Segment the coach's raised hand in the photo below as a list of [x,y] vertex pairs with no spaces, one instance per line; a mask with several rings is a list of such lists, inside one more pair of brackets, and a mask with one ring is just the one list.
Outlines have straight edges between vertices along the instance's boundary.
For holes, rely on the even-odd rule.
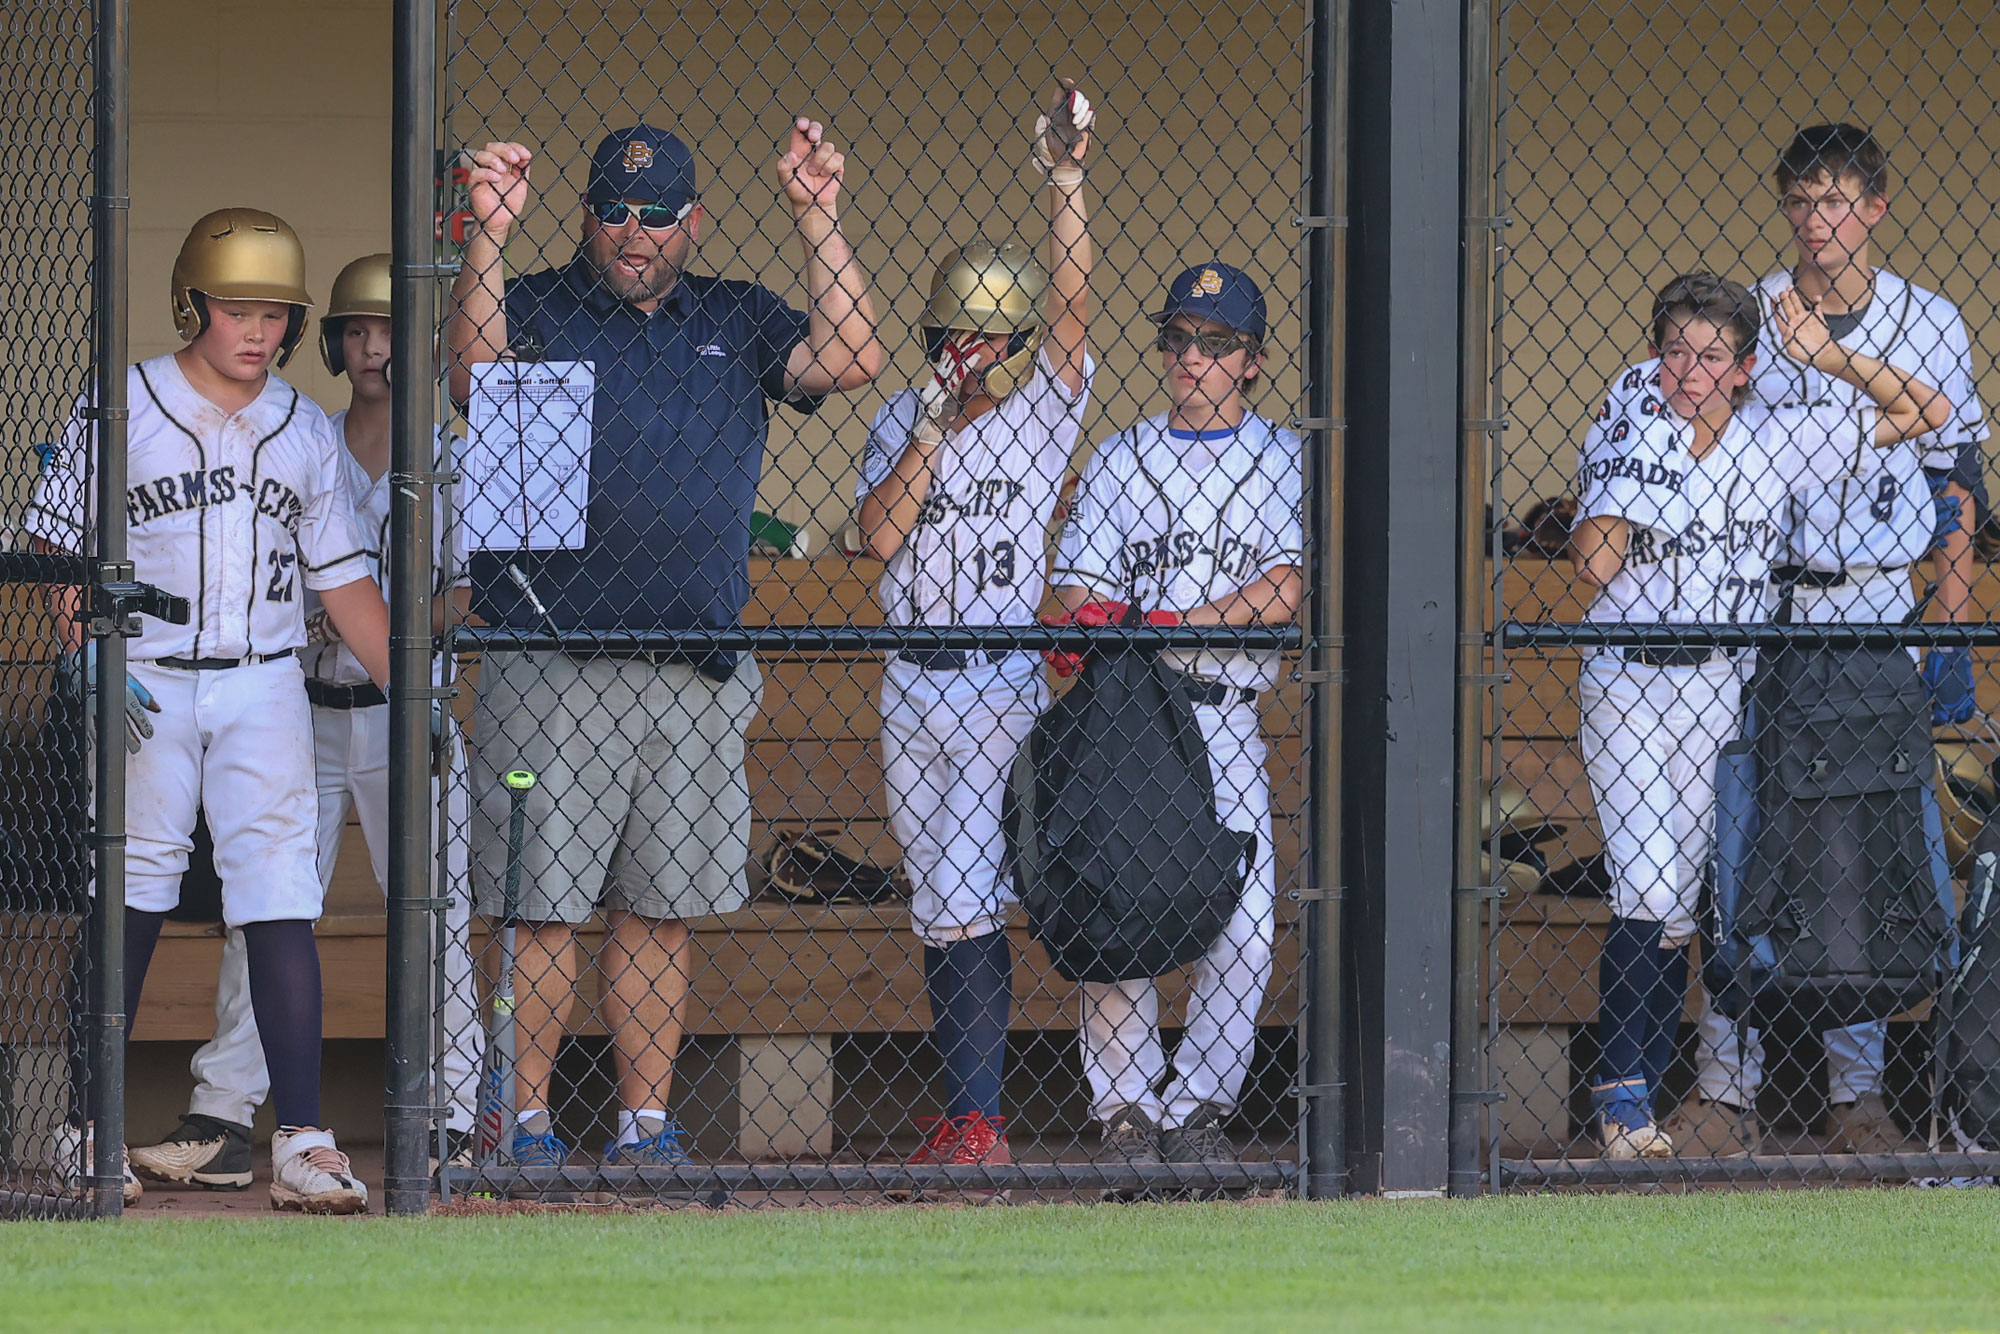
[[472,151],[473,166],[468,172],[469,205],[480,232],[499,244],[504,244],[526,209],[529,192],[529,172],[534,153],[524,145],[510,142],[489,142],[485,147]]
[[801,115],[795,119],[775,168],[782,196],[797,220],[804,224],[810,214],[820,213],[829,225],[837,216],[837,200],[845,169],[845,158],[825,136],[825,126]]

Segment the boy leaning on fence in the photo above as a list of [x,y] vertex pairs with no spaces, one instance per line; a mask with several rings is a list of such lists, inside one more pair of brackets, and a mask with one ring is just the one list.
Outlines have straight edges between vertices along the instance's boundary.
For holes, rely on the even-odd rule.
[[[1214,261],[1189,268],[1174,279],[1154,322],[1170,410],[1104,441],[1084,472],[1050,577],[1062,609],[1052,624],[1119,624],[1129,603],[1154,625],[1254,626],[1290,624],[1302,602],[1301,446],[1298,438],[1251,412],[1246,393],[1263,371],[1267,325],[1263,292],[1242,270]],[[1256,847],[1243,895],[1220,937],[1195,966],[1183,1037],[1169,1066],[1160,1037],[1160,991],[1153,977],[1083,985],[1082,1048],[1094,1116],[1103,1130],[1102,1160],[1114,1166],[1227,1161],[1232,1151],[1224,1130],[1248,1072],[1273,957],[1275,880],[1269,778],[1258,696],[1276,685],[1282,659],[1277,651],[1174,650],[1165,655],[1180,673],[1207,747],[1218,815],[1228,829],[1255,835]],[[1048,655],[1059,676],[1076,671],[1080,656],[1058,651]]]

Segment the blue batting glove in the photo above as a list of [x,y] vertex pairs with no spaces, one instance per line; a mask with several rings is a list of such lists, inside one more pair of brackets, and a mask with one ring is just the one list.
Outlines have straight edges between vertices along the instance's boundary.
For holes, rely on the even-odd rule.
[[[87,729],[95,725],[93,698],[96,678],[97,643],[92,642],[65,655],[61,661],[65,681],[72,696],[83,700]],[[126,679],[126,695],[124,709],[126,720],[125,746],[129,753],[138,754],[143,741],[154,737],[154,726],[146,714],[162,712],[160,707],[148,690],[128,673]]]
[[1930,649],[1923,662],[1920,675],[1930,697],[1933,726],[1963,723],[1974,715],[1976,704],[1970,650],[1965,647],[1941,647]]

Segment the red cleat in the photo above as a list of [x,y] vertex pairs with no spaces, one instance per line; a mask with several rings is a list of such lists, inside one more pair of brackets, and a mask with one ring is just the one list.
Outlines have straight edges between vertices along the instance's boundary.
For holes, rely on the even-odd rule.
[[1003,1129],[1005,1118],[989,1118],[979,1112],[971,1112],[956,1118],[935,1117],[919,1123],[931,1126],[928,1138],[908,1160],[911,1166],[948,1165],[958,1166],[981,1165],[1010,1165],[1013,1161]]

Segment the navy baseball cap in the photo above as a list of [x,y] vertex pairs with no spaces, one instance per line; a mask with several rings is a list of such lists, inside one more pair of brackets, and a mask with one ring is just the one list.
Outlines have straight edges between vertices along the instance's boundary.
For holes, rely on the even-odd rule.
[[1211,262],[1186,269],[1170,285],[1164,309],[1148,317],[1159,325],[1176,316],[1215,321],[1261,340],[1266,334],[1266,302],[1259,286],[1242,270],[1220,262]]
[[624,200],[635,200],[658,203],[679,211],[696,197],[695,169],[690,149],[675,135],[644,124],[608,133],[593,153],[586,203],[594,205]]

